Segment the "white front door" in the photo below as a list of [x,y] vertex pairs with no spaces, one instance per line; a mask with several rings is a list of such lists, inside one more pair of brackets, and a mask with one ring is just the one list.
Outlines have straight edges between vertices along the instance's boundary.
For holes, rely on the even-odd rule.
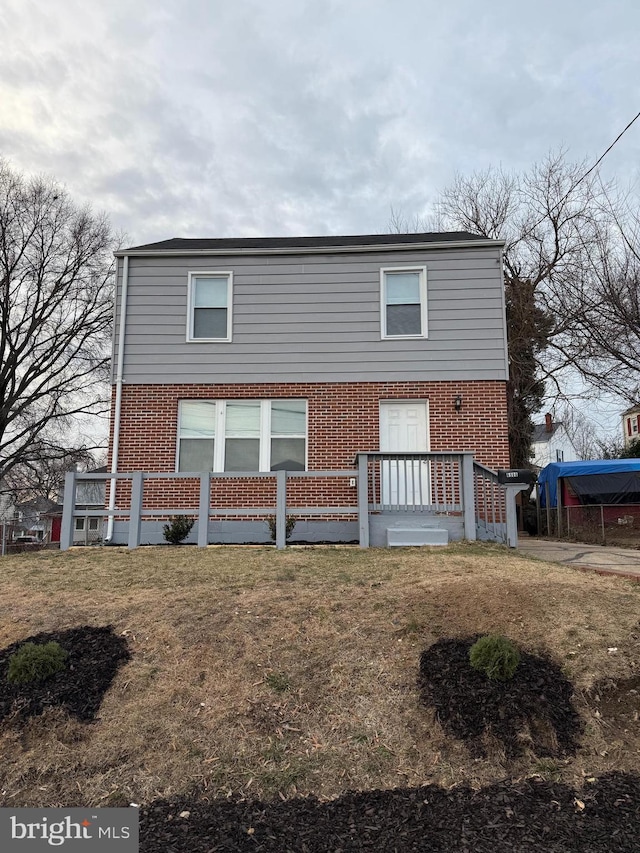
[[[381,452],[408,453],[429,451],[428,406],[427,401],[390,401],[380,403],[380,448]],[[383,505],[427,505],[431,504],[430,467],[427,460],[409,460],[383,460],[381,467],[381,496]]]

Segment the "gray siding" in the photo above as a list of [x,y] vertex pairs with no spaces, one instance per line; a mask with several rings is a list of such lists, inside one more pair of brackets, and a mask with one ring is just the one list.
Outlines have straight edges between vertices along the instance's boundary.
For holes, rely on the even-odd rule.
[[[129,268],[124,374],[126,383],[369,381],[414,380],[507,379],[503,288],[498,248],[444,249],[343,254],[188,257],[130,257]],[[428,340],[380,340],[380,267],[422,265],[427,267],[428,313]],[[188,271],[232,270],[234,274],[233,337],[232,343],[186,343]],[[114,365],[117,354],[120,312],[119,307],[114,339]],[[119,259],[118,299],[121,293],[122,263]]]

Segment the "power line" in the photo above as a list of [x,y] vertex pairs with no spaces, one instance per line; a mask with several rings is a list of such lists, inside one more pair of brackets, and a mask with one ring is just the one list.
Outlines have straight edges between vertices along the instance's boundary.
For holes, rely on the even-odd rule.
[[640,112],[638,112],[632,120],[627,125],[610,145],[596,162],[582,177],[578,182],[578,185],[583,180],[595,169],[621,138],[640,116]]
[[[555,211],[569,196],[598,166],[606,156],[640,116],[640,111],[634,117],[612,142],[598,159],[573,185],[561,199],[550,209],[548,213]],[[545,214],[542,218],[531,227],[535,228],[542,223],[548,214]]]

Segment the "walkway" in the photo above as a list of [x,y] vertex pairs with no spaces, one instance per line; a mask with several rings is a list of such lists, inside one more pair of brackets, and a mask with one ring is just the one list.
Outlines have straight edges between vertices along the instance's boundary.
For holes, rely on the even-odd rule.
[[625,576],[640,581],[640,550],[627,549],[618,547],[603,546],[574,543],[530,537],[520,534],[519,539],[518,550],[525,555],[552,562],[557,562],[577,568],[591,570],[601,574]]

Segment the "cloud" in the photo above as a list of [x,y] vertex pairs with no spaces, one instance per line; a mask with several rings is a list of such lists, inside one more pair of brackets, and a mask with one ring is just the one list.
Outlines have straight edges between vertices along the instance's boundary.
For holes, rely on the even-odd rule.
[[[564,143],[576,159],[600,153],[630,118],[639,99],[635,39],[640,11],[631,0],[602,5],[541,0],[534,12],[497,0],[485,9],[468,0],[445,5],[433,2],[377,0],[275,0],[271,4],[250,0],[234,4],[208,0],[137,2],[114,0],[107,4],[70,0],[44,5],[22,0],[8,0],[0,63],[0,152],[28,172],[49,172],[65,182],[76,199],[106,210],[135,243],[169,236],[346,233],[384,230],[391,206],[410,214],[424,212],[456,170],[467,171],[501,163],[504,167],[523,168]],[[627,174],[637,173],[638,132],[628,136],[608,161]]]

